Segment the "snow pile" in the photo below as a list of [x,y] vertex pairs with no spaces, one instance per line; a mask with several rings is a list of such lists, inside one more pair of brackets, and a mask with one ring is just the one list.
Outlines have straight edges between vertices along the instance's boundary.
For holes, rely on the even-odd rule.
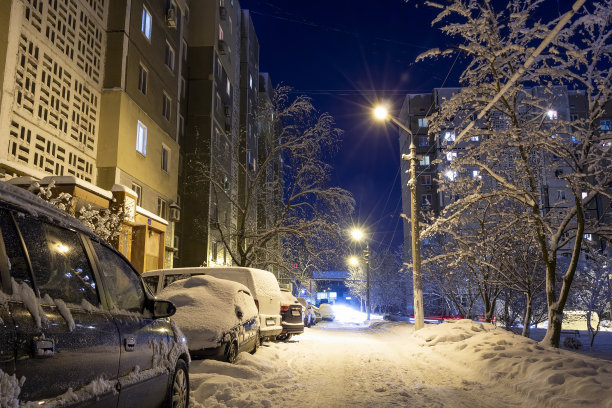
[[[172,317],[184,333],[188,341],[189,348],[193,350],[218,346],[218,343],[226,332],[243,321],[257,316],[258,312],[252,297],[240,292],[250,293],[247,287],[239,283],[204,275],[206,276],[196,276],[174,282],[160,292],[159,297],[172,301],[177,308],[176,314]],[[243,315],[242,320],[238,318],[239,310]]]
[[[277,365],[263,358],[245,353],[240,353],[235,364],[231,364],[212,360],[193,361],[190,368],[191,401],[194,408],[213,407],[272,407],[271,399],[258,397],[258,391],[262,390],[266,391],[274,387],[274,382],[269,379],[280,370]],[[290,377],[288,374],[283,381],[288,381]]]
[[0,407],[13,408],[19,407],[19,402],[18,398],[21,391],[21,387],[25,381],[25,377],[21,377],[19,381],[14,374],[10,376],[1,370],[0,371]]
[[587,406],[612,408],[612,364],[608,361],[582,356],[568,351],[545,347],[532,340],[488,324],[479,324],[469,320],[459,320],[428,326],[414,334],[420,345],[433,348],[436,353],[469,367],[472,372],[480,373],[489,380],[495,382],[504,382],[537,406],[564,407]]

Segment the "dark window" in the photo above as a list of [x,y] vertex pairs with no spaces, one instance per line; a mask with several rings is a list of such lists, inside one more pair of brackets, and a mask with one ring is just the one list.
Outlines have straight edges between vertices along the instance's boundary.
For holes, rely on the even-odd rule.
[[4,210],[0,210],[0,228],[9,264],[10,275],[17,283],[24,282],[33,287],[27,264],[25,254],[21,245],[21,242],[11,217],[10,213]]
[[110,296],[111,308],[131,312],[142,312],[144,305],[144,289],[139,276],[134,269],[115,252],[99,243],[95,242],[93,244],[99,259],[101,271],[104,280],[104,284]]
[[78,235],[74,232],[47,224],[30,217],[19,217],[17,221],[29,254],[36,283],[42,297],[48,295],[53,299],[60,299],[67,303],[80,304],[85,300],[95,306],[99,305],[98,295],[90,264]]

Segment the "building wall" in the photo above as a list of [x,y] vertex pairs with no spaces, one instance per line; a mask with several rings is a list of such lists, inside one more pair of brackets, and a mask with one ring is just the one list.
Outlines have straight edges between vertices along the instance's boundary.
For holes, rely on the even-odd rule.
[[43,174],[72,175],[90,182],[96,182],[95,160],[98,144],[98,134],[100,118],[100,101],[105,49],[105,29],[108,4],[101,0],[62,2],[47,2],[32,0],[14,0],[2,2],[4,24],[0,34],[6,40],[0,112],[0,134],[7,136],[0,138],[0,166],[10,175],[38,175]]

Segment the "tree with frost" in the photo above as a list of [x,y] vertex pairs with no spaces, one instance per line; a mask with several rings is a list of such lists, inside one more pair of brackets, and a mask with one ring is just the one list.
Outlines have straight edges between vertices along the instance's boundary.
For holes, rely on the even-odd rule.
[[370,253],[370,271],[372,311],[377,311],[381,314],[399,311],[404,311],[406,306],[408,289],[410,280],[408,275],[403,269],[403,248],[383,248],[378,251]]
[[275,91],[270,104],[264,103],[258,110],[262,122],[269,121],[270,134],[261,134],[256,166],[241,160],[241,149],[234,149],[231,157],[232,167],[238,169],[235,173],[244,176],[242,193],[236,194],[219,172],[224,167],[221,162],[226,157],[212,157],[212,165],[196,160],[189,161],[194,177],[191,181],[193,185],[210,184],[213,203],[230,202],[235,222],[214,222],[213,226],[229,255],[233,264],[240,266],[253,266],[291,272],[293,261],[287,255],[287,251],[295,253],[298,249],[317,262],[334,253],[344,240],[343,234],[354,210],[355,202],[349,191],[330,185],[331,166],[329,162],[340,146],[342,131],[335,127],[334,119],[327,113],[320,114],[313,105],[311,99],[305,96],[293,97],[290,88],[281,85]]
[[585,315],[589,337],[589,343],[591,350],[596,336],[599,332],[600,328],[600,321],[606,313],[610,306],[612,271],[611,260],[610,255],[591,247],[587,247],[584,259],[580,260],[577,271],[573,290],[568,304],[575,310],[581,310],[585,311]]
[[349,293],[359,299],[361,311],[365,311],[364,306],[367,299],[367,290],[366,273],[363,265],[349,265],[348,269],[349,273],[347,279],[345,280],[345,284],[349,291]]
[[103,208],[95,207],[88,203],[79,205],[75,202],[75,198],[71,194],[63,192],[54,195],[55,183],[53,180],[50,184],[45,187],[36,182],[31,185],[29,190],[35,193],[41,198],[78,219],[94,232],[98,236],[116,246],[120,235],[123,229],[124,212],[121,208],[113,206],[110,208]]
[[[599,120],[611,98],[612,0],[591,2],[566,16],[550,22],[544,22],[534,16],[545,1],[511,0],[498,8],[492,1],[452,0],[449,5],[438,5],[442,10],[432,24],[442,24],[441,31],[458,40],[456,46],[446,50],[432,50],[418,59],[459,54],[466,58],[467,65],[460,78],[462,88],[442,104],[439,111],[430,118],[430,132],[437,136],[450,129],[457,129],[457,137],[442,144],[446,153],[459,152],[442,173],[455,172],[459,175],[474,168],[490,188],[484,191],[475,188],[465,192],[454,207],[444,209],[439,217],[429,228],[436,230],[453,218],[462,216],[463,210],[486,196],[506,199],[528,215],[528,233],[535,237],[544,269],[549,325],[543,343],[558,348],[563,312],[574,277],[585,233],[599,234],[610,239],[610,230],[587,220],[586,208],[599,195],[609,196],[612,176],[608,166],[612,142],[610,133],[601,131]],[[572,117],[559,108],[571,96],[584,102],[584,117]],[[571,260],[561,272],[556,265],[562,253]],[[560,192],[556,197],[546,192],[545,186],[552,186]],[[581,91],[568,92],[567,88]]]

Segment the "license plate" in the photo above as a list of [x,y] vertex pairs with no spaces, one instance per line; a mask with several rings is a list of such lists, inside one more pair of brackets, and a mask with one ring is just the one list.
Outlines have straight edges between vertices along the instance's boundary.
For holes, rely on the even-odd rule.
[[270,318],[266,320],[266,325],[268,326],[272,326],[276,324],[274,323],[276,323],[274,318]]
[[300,316],[300,312],[297,310],[292,310],[292,316]]

